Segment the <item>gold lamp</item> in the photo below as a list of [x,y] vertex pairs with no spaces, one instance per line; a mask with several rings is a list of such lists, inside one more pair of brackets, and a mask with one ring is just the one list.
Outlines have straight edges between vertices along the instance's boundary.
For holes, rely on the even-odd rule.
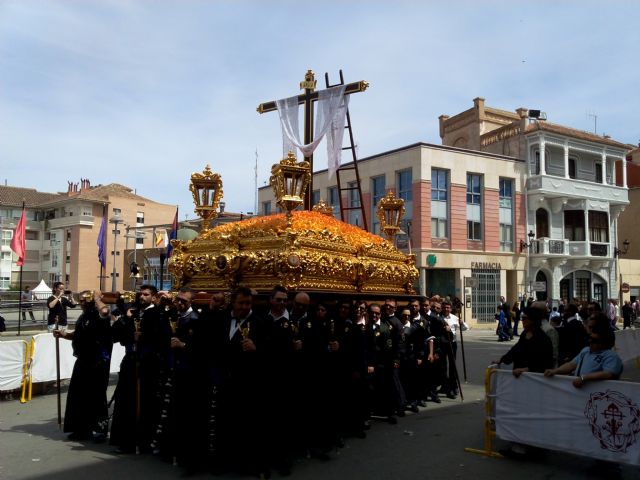
[[292,221],[291,212],[304,203],[304,197],[311,178],[310,169],[310,165],[308,161],[297,162],[294,154],[289,152],[287,158],[281,160],[279,164],[274,164],[271,171],[270,184],[274,191],[276,201],[287,213],[287,222],[290,227]]
[[223,197],[222,180],[219,174],[212,172],[210,166],[207,164],[202,173],[193,173],[191,176],[190,190],[192,194],[195,206],[194,212],[203,219],[202,228],[203,231],[208,230],[211,220],[217,217],[218,213],[219,200]]
[[404,200],[395,196],[393,192],[390,189],[386,196],[380,199],[377,208],[377,215],[380,221],[382,231],[387,237],[389,241],[393,241],[394,236],[400,231],[400,222],[405,213]]

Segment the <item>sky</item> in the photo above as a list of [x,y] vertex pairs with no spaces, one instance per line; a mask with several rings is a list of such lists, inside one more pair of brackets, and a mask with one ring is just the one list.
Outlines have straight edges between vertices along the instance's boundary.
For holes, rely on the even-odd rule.
[[[34,188],[44,192],[67,191],[67,182],[88,178],[94,184],[120,183],[153,200],[179,206],[181,220],[195,217],[188,187],[191,172],[201,172],[207,164],[223,178],[226,210],[245,213],[255,211],[255,168],[257,155],[259,188],[267,183],[271,166],[282,158],[282,138],[277,112],[258,114],[255,107],[263,102],[297,95],[306,70],[312,69],[323,88],[325,71],[334,84],[342,68],[346,82],[369,81],[369,90],[350,97],[351,120],[360,158],[419,142],[440,144],[438,116],[456,114],[472,107],[474,97],[485,97],[487,106],[512,111],[519,107],[544,110],[550,122],[610,136],[617,141],[637,145],[640,140],[640,87],[638,54],[640,43],[640,1],[547,0],[533,1],[339,1],[327,0],[317,3],[268,0],[208,1],[0,0],[0,181],[11,186]],[[316,154],[315,169],[327,168],[324,141]]]

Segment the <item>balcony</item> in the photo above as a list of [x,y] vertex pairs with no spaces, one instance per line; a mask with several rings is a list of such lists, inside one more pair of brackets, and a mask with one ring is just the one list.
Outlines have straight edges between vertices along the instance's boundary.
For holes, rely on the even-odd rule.
[[625,205],[629,203],[627,189],[613,185],[591,182],[583,180],[569,179],[548,175],[534,175],[527,178],[527,187],[529,195],[551,200],[558,199],[576,198],[602,201],[606,201],[612,204],[621,204]]
[[536,256],[555,257],[597,257],[614,258],[609,243],[602,243],[579,241],[559,240],[547,238],[532,239],[530,253],[532,257]]
[[48,220],[48,226],[49,230],[59,229],[78,225],[87,226],[94,226],[94,217],[90,215],[80,215],[78,216],[68,216],[56,218]]

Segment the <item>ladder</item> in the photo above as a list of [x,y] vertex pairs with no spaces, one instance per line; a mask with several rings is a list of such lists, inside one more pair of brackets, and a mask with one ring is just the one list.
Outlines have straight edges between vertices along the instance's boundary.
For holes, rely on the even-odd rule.
[[[341,165],[336,171],[338,195],[339,199],[341,219],[343,222],[348,223],[348,213],[352,211],[361,211],[362,225],[357,225],[367,232],[368,230],[366,213],[364,206],[361,185],[360,174],[359,176],[357,157],[351,123],[349,110],[347,108],[346,115],[346,123],[345,128],[349,134],[349,146],[342,147],[342,150],[351,150],[353,163]],[[352,170],[353,170],[355,175],[355,186],[343,185],[345,179],[341,180],[341,171],[343,175]],[[325,73],[325,80],[326,88],[329,88],[345,84],[342,70],[339,70],[340,83],[330,85],[328,73]],[[344,205],[351,199],[342,195],[344,191],[349,198],[354,191],[357,192],[357,206]]]

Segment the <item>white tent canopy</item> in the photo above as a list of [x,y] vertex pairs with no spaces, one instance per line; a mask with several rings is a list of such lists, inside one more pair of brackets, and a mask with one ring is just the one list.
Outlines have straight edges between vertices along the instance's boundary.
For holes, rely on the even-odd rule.
[[34,300],[47,300],[52,293],[52,289],[47,285],[43,278],[38,286],[32,289]]

